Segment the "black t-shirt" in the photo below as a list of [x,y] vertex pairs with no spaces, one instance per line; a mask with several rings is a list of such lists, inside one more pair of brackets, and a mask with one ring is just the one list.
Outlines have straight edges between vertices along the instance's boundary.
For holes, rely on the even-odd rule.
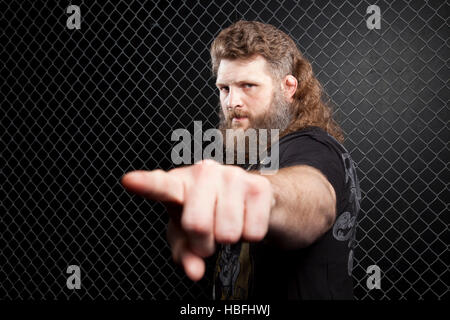
[[253,243],[241,242],[231,245],[223,245],[218,255],[215,273],[213,295],[214,299],[263,299],[280,300],[293,299],[297,300],[310,299],[353,299],[353,288],[352,277],[354,241],[357,215],[359,211],[360,191],[354,163],[346,149],[331,136],[318,127],[310,127],[282,137],[279,142],[279,169],[297,165],[309,165],[321,171],[335,189],[337,213],[334,225],[322,236],[308,247],[294,250],[283,250],[264,242]]

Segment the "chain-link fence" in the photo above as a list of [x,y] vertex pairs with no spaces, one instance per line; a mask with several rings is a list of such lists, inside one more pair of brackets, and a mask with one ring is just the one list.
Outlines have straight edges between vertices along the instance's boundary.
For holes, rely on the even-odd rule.
[[[174,144],[170,138],[174,128],[187,128],[191,133],[194,120],[202,121],[204,129],[216,126],[218,99],[209,65],[209,45],[221,29],[240,19],[257,20],[275,25],[290,35],[308,59],[335,107],[335,114],[347,137],[345,144],[357,163],[362,191],[362,199],[354,271],[356,299],[440,299],[449,298],[449,121],[449,3],[445,1],[263,1],[224,1],[172,2],[92,1],[2,1],[0,9],[1,23],[0,48],[1,155],[0,299],[158,299],[211,298],[209,277],[194,285],[173,262],[165,237],[167,218],[163,205],[128,194],[118,182],[124,173],[136,169],[172,168],[170,152]],[[81,290],[69,290],[66,285],[68,265],[78,265],[81,269]],[[369,290],[366,284],[370,264],[381,268],[381,290]],[[380,6],[381,29],[368,29],[366,22],[370,15],[366,10],[372,4]],[[79,5],[81,20],[80,29],[69,29],[67,21],[73,13],[65,11],[69,5]]]

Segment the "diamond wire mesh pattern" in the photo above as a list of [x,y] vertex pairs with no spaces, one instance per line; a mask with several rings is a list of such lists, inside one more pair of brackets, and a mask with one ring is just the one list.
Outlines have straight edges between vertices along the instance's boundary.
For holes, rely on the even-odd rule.
[[[174,143],[169,139],[174,128],[187,128],[192,132],[194,120],[202,121],[204,129],[217,125],[217,95],[209,67],[209,45],[220,30],[238,19],[257,20],[273,24],[291,35],[308,59],[335,107],[335,114],[346,134],[346,146],[357,163],[362,191],[361,213],[358,227],[354,277],[356,299],[444,299],[449,297],[449,103],[449,3],[445,1],[376,1],[381,10],[381,30],[368,30],[366,8],[374,3],[363,1],[288,1],[153,2],[114,1],[43,2],[1,1],[1,23],[1,150],[0,299],[159,299],[210,298],[210,282],[207,277],[194,285],[172,261],[165,238],[166,214],[163,206],[126,193],[118,182],[124,173],[136,169],[173,168],[169,154]],[[72,264],[81,266],[82,290],[67,290],[65,269]],[[82,19],[80,31],[66,28],[68,4],[80,5]],[[366,268],[374,264],[382,268],[381,290],[368,290]]]

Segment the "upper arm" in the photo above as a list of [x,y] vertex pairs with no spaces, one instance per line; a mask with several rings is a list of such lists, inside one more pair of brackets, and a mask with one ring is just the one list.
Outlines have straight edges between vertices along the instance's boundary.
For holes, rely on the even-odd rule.
[[333,219],[339,214],[340,207],[339,203],[343,197],[345,181],[345,169],[342,162],[341,156],[329,145],[310,136],[301,136],[291,141],[284,146],[280,146],[280,168],[284,168],[296,166],[306,166],[312,169],[316,173],[317,177],[323,184],[331,198],[334,205],[334,210],[331,210]]
[[271,239],[273,239],[280,245],[286,248],[305,247],[309,245],[330,229],[336,218],[335,203],[336,202],[334,189],[325,176],[317,169],[311,166],[305,165],[296,165],[289,167],[280,169],[275,175],[267,176],[273,187],[276,204],[272,210],[270,219]]
[[307,168],[311,175],[313,177],[317,180],[317,184],[316,189],[317,193],[316,195],[317,199],[321,204],[321,213],[324,215],[325,219],[326,228],[329,228],[334,223],[336,216],[336,209],[337,205],[336,197],[336,193],[334,188],[328,179],[321,171],[314,167],[307,165],[303,165],[298,167]]

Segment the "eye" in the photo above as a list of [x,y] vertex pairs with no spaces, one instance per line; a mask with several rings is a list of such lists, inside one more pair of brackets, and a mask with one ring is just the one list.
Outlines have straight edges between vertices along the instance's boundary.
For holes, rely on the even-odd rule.
[[218,89],[223,92],[228,92],[229,91],[229,87],[227,86],[223,86]]
[[251,88],[255,86],[254,84],[246,83],[245,85],[244,83],[244,88]]

